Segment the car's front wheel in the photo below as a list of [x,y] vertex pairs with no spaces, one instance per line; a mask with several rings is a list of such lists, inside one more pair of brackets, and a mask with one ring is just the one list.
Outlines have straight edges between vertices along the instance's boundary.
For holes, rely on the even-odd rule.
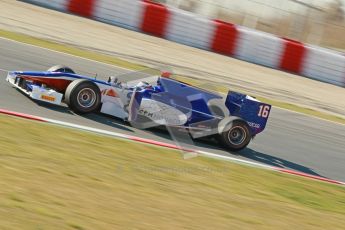
[[231,122],[230,122],[224,127],[223,131],[219,134],[218,139],[221,144],[226,148],[232,151],[239,151],[245,148],[250,142],[252,137],[249,125],[244,121],[242,120],[235,120]]
[[78,79],[69,84],[65,92],[65,101],[69,108],[73,110],[74,112],[82,114],[86,113],[90,113],[95,111],[99,108],[101,101],[101,94],[98,86],[94,83],[88,80],[84,79]]

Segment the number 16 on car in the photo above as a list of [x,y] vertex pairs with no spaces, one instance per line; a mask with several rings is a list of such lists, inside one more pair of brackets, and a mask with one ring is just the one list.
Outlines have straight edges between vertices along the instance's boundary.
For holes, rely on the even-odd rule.
[[267,105],[260,105],[259,108],[258,116],[264,118],[268,118],[269,114],[270,114],[271,106]]

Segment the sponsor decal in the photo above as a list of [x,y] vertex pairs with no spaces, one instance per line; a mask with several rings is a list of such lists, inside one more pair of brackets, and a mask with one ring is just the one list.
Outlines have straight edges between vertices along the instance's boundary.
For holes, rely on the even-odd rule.
[[46,95],[41,95],[41,99],[44,100],[51,101],[53,102],[57,99],[55,97]]
[[113,89],[109,89],[106,94],[107,96],[114,97],[118,97],[118,95]]
[[250,122],[248,122],[248,124],[249,126],[254,128],[259,129],[261,128],[261,125],[256,123]]
[[143,99],[143,100],[138,111],[139,114],[149,118],[158,124],[165,125],[182,125],[186,123],[187,121],[187,115],[175,108],[160,102],[151,100],[149,99]]
[[150,118],[153,118],[154,114],[146,110],[142,109],[140,109],[139,112],[139,114],[143,115]]

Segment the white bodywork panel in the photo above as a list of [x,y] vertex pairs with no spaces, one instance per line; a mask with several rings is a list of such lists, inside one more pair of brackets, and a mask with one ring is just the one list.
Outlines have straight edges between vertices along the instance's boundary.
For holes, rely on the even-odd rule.
[[49,89],[45,89],[38,86],[33,86],[33,88],[32,92],[29,93],[29,96],[34,99],[37,100],[48,102],[54,104],[60,105],[62,100],[63,95],[62,94],[55,91],[56,90]]
[[27,91],[18,86],[15,82],[15,76],[9,75],[8,75],[6,79],[9,83],[10,83],[15,87],[26,94],[31,98],[37,100],[46,102],[58,105],[60,105],[62,100],[63,94],[59,93],[52,89],[49,89],[33,85],[32,91],[30,92]]
[[128,110],[127,110],[130,100],[131,92],[128,90],[123,88],[113,87],[115,86],[101,85],[97,84],[99,87],[101,91],[101,103],[102,101],[101,113],[107,114],[113,116],[123,119],[127,119],[129,115],[128,114]]
[[188,118],[186,114],[172,106],[156,101],[150,99],[144,98],[141,103],[140,106],[138,113],[150,119],[156,123],[160,125],[177,126],[185,124],[187,122]]

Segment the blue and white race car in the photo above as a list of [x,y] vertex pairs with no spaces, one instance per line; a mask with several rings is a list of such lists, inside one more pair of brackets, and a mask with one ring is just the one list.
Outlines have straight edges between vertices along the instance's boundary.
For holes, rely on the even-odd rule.
[[137,74],[140,79],[125,83],[119,82],[116,77],[111,77],[106,81],[99,80],[76,74],[70,67],[60,66],[55,66],[44,72],[32,71],[13,71],[8,73],[7,81],[33,99],[59,105],[64,101],[70,109],[79,114],[91,113],[96,111],[129,121],[131,125],[141,128],[147,128],[157,126],[177,127],[186,131],[194,138],[207,137],[215,137],[226,148],[233,151],[238,151],[246,147],[255,136],[264,130],[271,110],[271,105],[260,102],[254,98],[240,93],[229,91],[227,95],[220,94],[202,89],[174,79],[170,78],[169,73],[146,75],[144,79],[139,72],[133,72],[132,76]]

